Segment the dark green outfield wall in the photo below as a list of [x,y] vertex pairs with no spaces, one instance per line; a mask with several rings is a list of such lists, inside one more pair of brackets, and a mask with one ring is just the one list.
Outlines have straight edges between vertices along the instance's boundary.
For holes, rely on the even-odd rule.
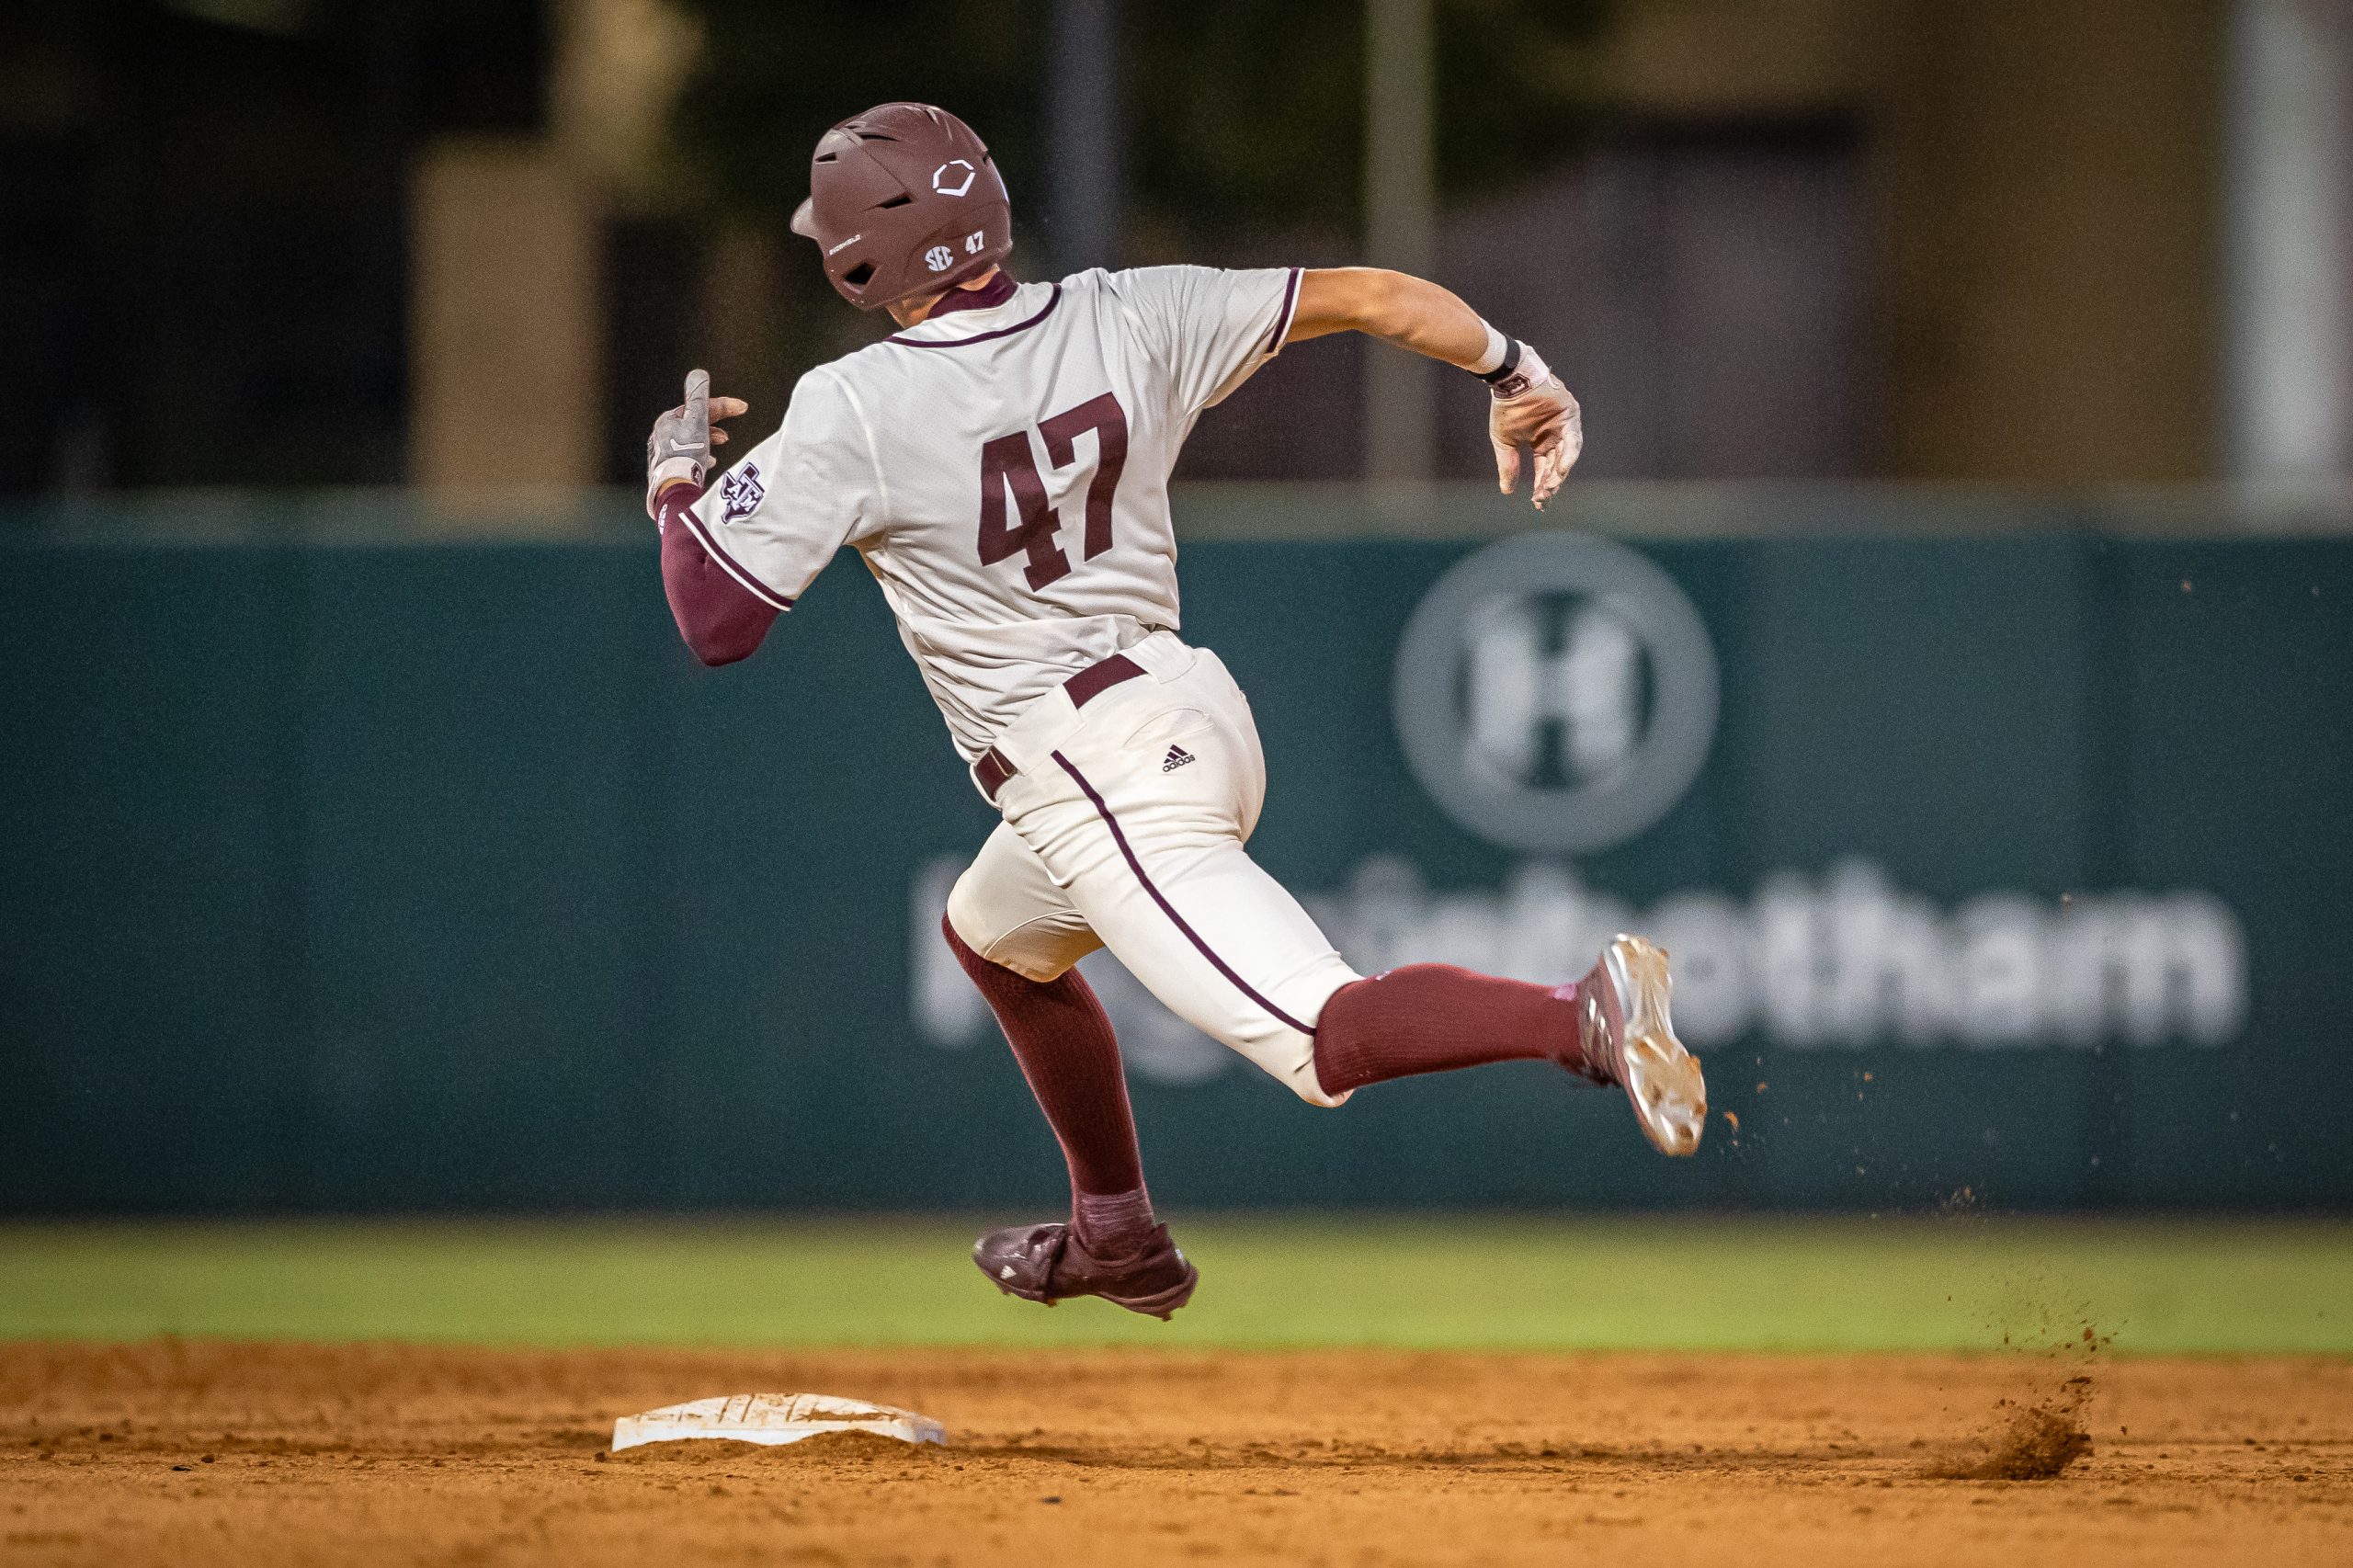
[[[989,827],[870,583],[846,562],[746,665],[706,673],[676,643],[645,544],[90,545],[22,538],[0,549],[0,1211],[49,1212],[716,1206],[1052,1206],[1060,1163],[1016,1073],[916,940],[926,869],[972,848]],[[1458,827],[1405,769],[1389,706],[1400,626],[1463,543],[1204,543],[1187,550],[1188,635],[1221,650],[1254,697],[1275,782],[1256,849],[1323,909],[1359,962],[1391,961],[1381,929],[1459,962],[1566,950],[1618,901],[1714,943],[1704,1046],[1722,1119],[1696,1161],[1651,1158],[1609,1099],[1533,1066],[1385,1086],[1320,1113],[1103,984],[1127,1025],[1154,1188],[1171,1204],[1923,1206],[1966,1187],[2000,1207],[2353,1204],[2353,1079],[2345,1018],[2353,959],[2353,541],[2135,541],[2051,534],[1984,540],[1687,541],[1643,546],[1698,608],[1722,670],[1722,716],[1699,778],[1654,828],[1568,866],[1523,856]],[[2054,952],[2022,993],[2001,944],[2040,931]]]

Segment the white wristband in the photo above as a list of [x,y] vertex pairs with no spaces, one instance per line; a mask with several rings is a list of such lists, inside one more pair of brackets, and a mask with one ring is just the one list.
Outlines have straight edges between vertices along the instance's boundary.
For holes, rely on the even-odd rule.
[[1518,345],[1519,354],[1511,372],[1490,380],[1490,392],[1498,402],[1522,396],[1552,377],[1552,372],[1533,347],[1523,342]]
[[1467,368],[1474,374],[1484,376],[1492,373],[1503,364],[1509,349],[1510,340],[1491,324],[1483,323],[1488,335],[1488,342],[1485,349],[1476,363]]
[[677,456],[665,459],[651,467],[649,471],[646,506],[649,515],[660,521],[655,504],[662,491],[670,483],[680,482],[700,486],[703,477],[700,463],[692,458]]

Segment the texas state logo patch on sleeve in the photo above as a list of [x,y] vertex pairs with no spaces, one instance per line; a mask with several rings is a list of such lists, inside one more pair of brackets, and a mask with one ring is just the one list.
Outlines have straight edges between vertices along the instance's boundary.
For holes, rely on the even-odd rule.
[[721,486],[722,505],[722,524],[730,524],[755,512],[766,494],[756,462],[747,462],[723,477]]

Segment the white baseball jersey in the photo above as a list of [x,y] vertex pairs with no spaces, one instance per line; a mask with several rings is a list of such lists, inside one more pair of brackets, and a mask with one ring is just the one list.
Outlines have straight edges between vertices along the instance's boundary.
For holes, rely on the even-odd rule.
[[1030,703],[1080,670],[1180,621],[1168,477],[1195,420],[1280,349],[1297,302],[1297,269],[1243,271],[1173,267],[1081,273],[1057,283],[1025,283],[1005,303],[931,319],[810,372],[799,381],[781,427],[726,472],[692,508],[691,522],[712,558],[762,601],[787,609],[844,543],[857,549],[881,586],[905,643],[968,761]]

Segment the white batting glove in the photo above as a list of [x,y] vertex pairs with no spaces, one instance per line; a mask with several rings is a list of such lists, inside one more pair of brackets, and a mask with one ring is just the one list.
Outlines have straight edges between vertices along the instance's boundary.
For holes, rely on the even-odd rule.
[[748,404],[740,399],[710,396],[709,372],[696,369],[685,379],[685,403],[660,415],[654,426],[647,446],[648,479],[646,504],[649,516],[656,516],[655,503],[662,490],[670,483],[683,482],[699,487],[703,483],[715,447],[727,443],[728,434],[712,424],[748,412]]
[[1583,434],[1579,403],[1532,347],[1521,343],[1510,371],[1491,383],[1494,399],[1490,413],[1490,435],[1497,464],[1499,489],[1506,496],[1514,492],[1522,469],[1521,446],[1530,448],[1536,460],[1530,498],[1540,510],[1557,491],[1582,452]]

